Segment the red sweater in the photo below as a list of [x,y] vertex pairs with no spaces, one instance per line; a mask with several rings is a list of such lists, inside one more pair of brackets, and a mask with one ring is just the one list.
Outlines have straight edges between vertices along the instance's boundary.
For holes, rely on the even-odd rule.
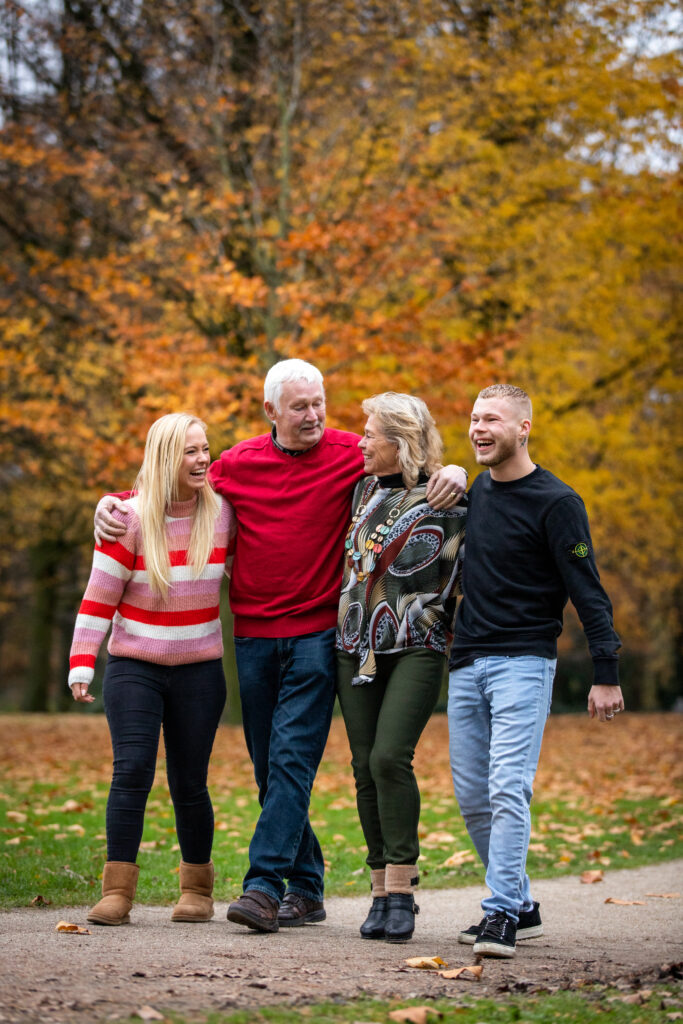
[[294,456],[276,448],[269,433],[238,443],[212,464],[210,473],[214,489],[233,504],[238,524],[230,589],[230,601],[235,620],[235,636],[260,637],[292,637],[335,627],[340,594],[344,540],[351,513],[351,496],[356,482],[363,474],[363,462],[356,434],[327,428],[319,442],[311,449]]

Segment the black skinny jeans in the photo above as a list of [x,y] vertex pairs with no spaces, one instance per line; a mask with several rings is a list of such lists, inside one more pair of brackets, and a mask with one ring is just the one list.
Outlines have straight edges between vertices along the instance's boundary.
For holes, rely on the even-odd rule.
[[163,666],[144,661],[109,655],[103,682],[103,702],[111,735],[114,760],[112,781],[106,809],[107,852],[109,861],[135,862],[142,837],[146,802],[154,780],[160,731],[163,726],[168,784],[175,812],[177,834],[183,861],[202,865],[210,860],[214,827],[213,809],[207,787],[208,765],[216,731],[225,702],[226,690],[221,659],[176,666]]

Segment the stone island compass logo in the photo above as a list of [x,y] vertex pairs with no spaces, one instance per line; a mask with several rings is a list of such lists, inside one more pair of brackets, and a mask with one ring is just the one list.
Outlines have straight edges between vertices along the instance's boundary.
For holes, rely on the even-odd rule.
[[588,545],[584,542],[579,542],[573,547],[572,552],[577,558],[583,558],[587,557],[589,552]]

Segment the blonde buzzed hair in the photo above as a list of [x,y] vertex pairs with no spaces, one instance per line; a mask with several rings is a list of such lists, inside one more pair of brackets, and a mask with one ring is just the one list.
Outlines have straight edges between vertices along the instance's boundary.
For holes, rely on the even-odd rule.
[[442,467],[441,460],[443,444],[433,418],[423,400],[411,395],[392,392],[387,392],[367,398],[361,403],[365,415],[376,417],[379,427],[389,442],[397,445],[399,463],[405,485],[409,488],[414,487],[421,471],[430,476]]
[[523,406],[528,419],[532,419],[532,404],[529,395],[522,389],[516,386],[508,384],[494,384],[483,389],[477,397],[479,399],[506,398]]

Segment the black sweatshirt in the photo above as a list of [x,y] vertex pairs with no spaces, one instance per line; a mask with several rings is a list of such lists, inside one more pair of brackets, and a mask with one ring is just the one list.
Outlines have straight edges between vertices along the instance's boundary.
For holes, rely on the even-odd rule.
[[556,639],[562,631],[563,608],[570,597],[583,625],[594,664],[595,684],[618,685],[618,659],[619,638],[614,629],[611,603],[602,586],[595,561],[586,510],[579,495],[551,473],[539,466],[522,479],[506,482],[493,481],[488,470],[476,478],[469,491],[469,508],[462,582],[463,598],[457,613],[450,667],[461,667],[487,655],[557,657]]

